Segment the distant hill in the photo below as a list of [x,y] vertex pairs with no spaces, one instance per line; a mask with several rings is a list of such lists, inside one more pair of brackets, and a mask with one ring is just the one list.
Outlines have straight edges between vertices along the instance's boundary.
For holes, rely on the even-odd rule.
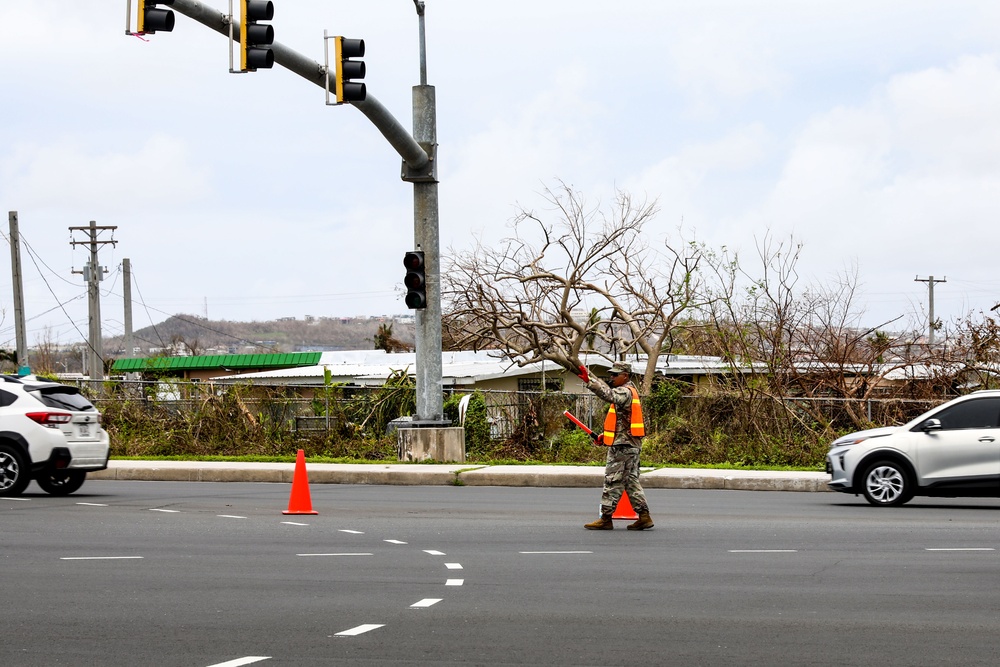
[[233,354],[356,349],[375,349],[374,339],[381,326],[391,326],[392,337],[412,349],[415,335],[412,315],[378,318],[312,318],[302,319],[286,318],[268,321],[237,322],[211,320],[194,315],[179,314],[170,317],[163,322],[134,331],[133,338],[134,346],[141,349],[138,353],[126,354],[122,336],[105,338],[105,355],[109,357],[146,356],[160,354]]

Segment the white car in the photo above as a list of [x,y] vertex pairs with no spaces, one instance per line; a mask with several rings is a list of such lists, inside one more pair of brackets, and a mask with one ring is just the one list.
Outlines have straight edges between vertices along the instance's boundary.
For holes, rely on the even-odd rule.
[[107,468],[110,451],[108,435],[101,425],[101,416],[91,402],[84,397],[76,387],[38,380],[32,377],[20,378],[0,375],[0,496],[15,496],[21,494],[33,478],[44,491],[54,495],[68,495],[81,487],[88,472]]
[[916,496],[958,497],[963,496],[1000,497],[1000,389],[975,392],[946,402],[904,425],[862,431],[839,438],[832,444],[827,456],[826,468],[831,477],[830,488],[836,491],[864,495],[868,502],[877,506],[899,506]]

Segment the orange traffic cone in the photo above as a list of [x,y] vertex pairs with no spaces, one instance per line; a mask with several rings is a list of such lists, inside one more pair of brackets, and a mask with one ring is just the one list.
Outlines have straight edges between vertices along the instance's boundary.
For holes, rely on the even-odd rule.
[[282,513],[288,515],[316,515],[319,513],[312,510],[311,500],[305,464],[304,450],[298,449],[296,463],[294,472],[290,499],[288,509]]
[[632,506],[629,498],[627,492],[623,491],[621,498],[614,511],[612,519],[632,520],[636,520],[639,518]]

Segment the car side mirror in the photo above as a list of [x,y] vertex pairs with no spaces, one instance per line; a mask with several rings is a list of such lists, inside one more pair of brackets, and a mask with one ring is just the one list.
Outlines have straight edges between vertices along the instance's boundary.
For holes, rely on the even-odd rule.
[[941,430],[942,426],[940,420],[935,418],[932,418],[925,421],[921,426],[921,430],[928,432],[932,431]]

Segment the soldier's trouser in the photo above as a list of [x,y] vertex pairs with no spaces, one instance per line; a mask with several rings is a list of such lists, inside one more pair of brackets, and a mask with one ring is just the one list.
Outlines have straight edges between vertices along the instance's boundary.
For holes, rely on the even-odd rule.
[[648,511],[648,507],[645,495],[639,480],[640,452],[642,448],[623,445],[616,445],[608,448],[606,463],[605,478],[601,502],[601,514],[612,514],[620,499],[623,491],[627,492],[633,509],[637,512]]

